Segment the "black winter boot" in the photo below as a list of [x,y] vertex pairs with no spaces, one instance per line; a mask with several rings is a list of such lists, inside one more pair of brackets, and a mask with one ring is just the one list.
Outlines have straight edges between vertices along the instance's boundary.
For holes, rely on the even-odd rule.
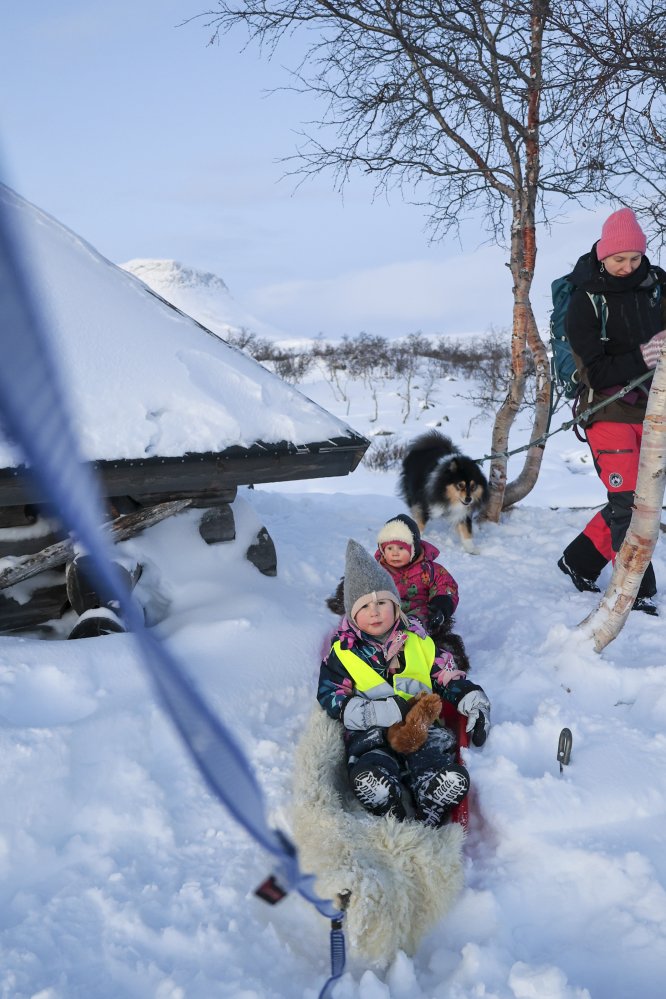
[[652,597],[648,596],[637,596],[632,607],[632,610],[637,610],[652,616],[658,616],[658,609]]
[[380,816],[390,814],[402,820],[406,816],[402,802],[402,789],[399,781],[378,766],[368,766],[354,772],[351,782],[354,793],[365,809],[375,815]]
[[570,577],[577,589],[582,592],[587,591],[599,593],[600,589],[594,580],[586,577],[581,574],[568,564],[564,555],[559,560],[557,564],[561,571]]
[[584,591],[599,592],[599,588],[596,584],[596,580],[608,561],[598,550],[588,536],[581,532],[565,549],[561,558],[558,562],[558,567],[571,578],[577,589]]
[[426,781],[415,788],[417,803],[417,816],[426,826],[435,827],[442,825],[448,816],[452,808],[463,800],[468,793],[470,784],[469,775],[465,767],[459,764],[454,764],[444,771],[438,771],[431,775]]

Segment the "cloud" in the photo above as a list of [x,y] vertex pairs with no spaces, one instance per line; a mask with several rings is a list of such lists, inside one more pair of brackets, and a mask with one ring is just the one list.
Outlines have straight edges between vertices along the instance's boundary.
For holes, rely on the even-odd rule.
[[254,311],[280,326],[304,335],[320,332],[331,336],[364,331],[393,336],[419,331],[426,333],[457,333],[484,332],[492,326],[508,325],[511,317],[511,281],[507,269],[503,266],[506,255],[501,249],[490,247],[438,261],[412,260],[346,272],[327,279],[288,281],[260,287],[251,292],[247,303]]
[[[314,277],[255,285],[243,292],[244,305],[268,322],[301,337],[321,334],[332,338],[364,330],[377,335],[398,336],[412,333],[461,335],[511,327],[513,307],[512,286],[508,250],[489,245],[457,251],[452,243],[432,247],[439,259],[418,257],[369,267],[352,268],[325,278]],[[569,271],[579,256],[588,251],[600,232],[602,220],[617,206],[607,205],[595,211],[571,210],[551,229],[539,228],[536,272],[531,296],[537,324],[546,338],[551,304],[550,282]]]

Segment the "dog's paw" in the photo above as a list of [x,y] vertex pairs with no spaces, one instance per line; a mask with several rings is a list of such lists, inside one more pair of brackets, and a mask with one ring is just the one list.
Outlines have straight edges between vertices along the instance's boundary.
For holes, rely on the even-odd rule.
[[466,553],[474,555],[480,554],[480,550],[477,548],[473,542],[467,542],[463,541],[463,547]]

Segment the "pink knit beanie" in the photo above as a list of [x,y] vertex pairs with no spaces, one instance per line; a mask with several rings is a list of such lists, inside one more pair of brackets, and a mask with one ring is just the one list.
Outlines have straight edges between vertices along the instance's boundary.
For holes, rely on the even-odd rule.
[[607,257],[615,254],[627,252],[639,252],[643,255],[646,251],[646,238],[632,210],[628,208],[623,208],[610,215],[603,225],[601,237],[596,246],[597,260],[602,261]]

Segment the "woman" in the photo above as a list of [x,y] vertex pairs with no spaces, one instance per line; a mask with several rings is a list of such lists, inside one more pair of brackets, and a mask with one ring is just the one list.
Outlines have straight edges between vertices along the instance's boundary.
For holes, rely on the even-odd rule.
[[[579,259],[569,279],[575,287],[565,319],[566,332],[575,355],[582,388],[581,405],[584,409],[602,402],[634,379],[656,367],[666,334],[664,308],[666,300],[666,272],[650,263],[646,255],[646,238],[630,208],[623,208],[613,213],[604,223],[601,236],[590,252]],[[590,416],[584,427],[597,473],[607,489],[608,503],[566,548],[558,564],[579,590],[599,591],[596,581],[600,572],[619,550],[631,519],[645,413],[651,378],[621,398],[611,402]],[[657,615],[655,573],[650,563],[645,573],[633,609]],[[598,298],[607,310],[604,339]]]

